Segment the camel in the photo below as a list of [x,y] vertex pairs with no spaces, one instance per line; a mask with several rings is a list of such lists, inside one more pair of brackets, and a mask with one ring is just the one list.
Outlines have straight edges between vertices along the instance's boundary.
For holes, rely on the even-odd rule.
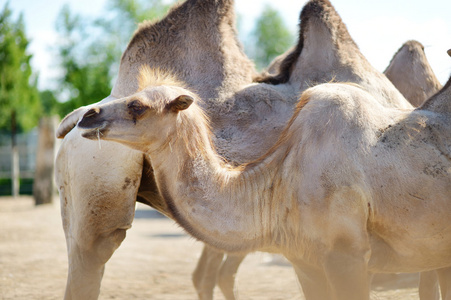
[[[224,157],[237,164],[252,160],[265,152],[277,138],[291,114],[299,94],[311,85],[332,80],[356,82],[368,89],[384,106],[411,107],[402,96],[384,76],[372,68],[360,52],[350,36],[340,18],[328,1],[310,1],[301,14],[301,28],[298,44],[284,59],[276,75],[258,78],[262,83],[249,84],[254,71],[252,65],[239,48],[233,25],[232,1],[221,1],[215,4],[191,0],[177,7],[162,21],[152,24],[148,23],[140,26],[123,55],[117,81],[110,96],[99,103],[104,103],[132,94],[138,86],[136,78],[138,68],[143,64],[173,70],[206,101],[202,104],[212,119],[217,148]],[[78,120],[90,107],[84,107],[73,112],[62,121],[57,134],[64,139],[57,158],[56,173],[62,206],[62,218],[68,246],[69,270],[66,298],[77,297],[87,299],[97,298],[105,264],[125,237],[125,231],[131,226],[135,199],[148,204],[168,214],[155,183],[150,162],[146,156],[122,146],[105,141],[99,143],[81,139],[77,128],[73,129]],[[213,34],[200,37],[196,32],[204,22],[214,22],[209,27]],[[178,56],[175,62],[167,49],[187,54]],[[212,18],[204,18],[205,13],[211,14]],[[194,37],[190,42],[185,40],[187,36]],[[211,39],[194,42],[196,38]],[[169,25],[177,32],[168,31]],[[218,53],[212,49],[223,49]],[[203,59],[216,55],[209,60]]]
[[[403,44],[400,49],[396,52],[389,65],[384,73],[387,77],[408,101],[414,106],[419,106],[429,97],[436,93],[442,87],[431,67],[424,52],[424,48],[422,44],[414,40],[410,40]],[[223,255],[219,252],[210,247],[206,246],[203,251],[193,275],[193,281],[198,290],[209,291],[208,294],[212,294],[216,281],[226,299],[231,300],[235,300],[234,289],[234,279],[241,263],[245,257],[245,255],[228,254],[223,263]],[[435,275],[435,270],[430,272],[424,272],[420,274],[421,278],[419,287],[420,297],[421,300],[437,299],[438,293],[437,279]],[[281,63],[294,49],[290,49],[285,53],[275,58],[269,67],[262,73],[267,76],[277,74]]]
[[[424,46],[416,40],[410,40],[403,44],[393,57],[389,65],[384,72],[387,77],[411,104],[416,107],[420,106],[427,99],[439,91],[442,86],[429,64],[424,51]],[[430,272],[424,272],[420,274],[419,295],[421,300],[439,300],[438,281],[434,270]],[[446,281],[446,270],[440,270],[442,282]],[[443,299],[445,299],[445,285],[442,284]]]
[[424,51],[424,46],[417,41],[412,40],[405,43],[396,53],[384,73],[387,77],[411,104],[416,107],[420,106],[424,101],[436,93],[442,87],[429,64]]
[[138,93],[91,108],[77,125],[85,138],[115,141],[150,155],[157,184],[172,217],[188,232],[201,241],[228,252],[249,252],[259,250],[284,254],[294,266],[307,299],[369,299],[369,272],[416,272],[450,266],[451,228],[447,214],[451,192],[451,78],[439,93],[425,102],[419,110],[386,108],[368,92],[356,84],[344,83],[321,84],[304,92],[291,119],[273,147],[256,161],[236,167],[226,164],[214,148],[209,119],[199,105],[200,98],[172,75],[143,67]]
[[[78,131],[74,126],[87,108],[82,107],[67,116],[60,124],[57,134],[60,138],[64,137],[56,159],[55,175],[60,194],[62,220],[66,238],[69,262],[65,299],[97,299],[100,292],[100,285],[106,263],[124,239],[126,230],[130,228],[134,217],[135,201],[140,201],[155,207],[161,211],[165,210],[153,178],[151,165],[148,159],[140,153],[114,143],[106,142],[99,144],[80,138]],[[110,95],[99,103],[103,103],[132,94],[138,86],[136,76],[139,66],[146,64],[156,67],[160,66],[175,70],[185,75],[184,79],[203,96],[214,101],[222,95],[231,93],[242,85],[251,83],[255,73],[253,65],[244,54],[236,37],[234,21],[233,0],[211,1],[188,0],[182,4],[174,7],[163,20],[153,23],[149,22],[142,24],[131,40],[122,57],[118,77]],[[206,34],[205,28],[209,29],[211,34]]]

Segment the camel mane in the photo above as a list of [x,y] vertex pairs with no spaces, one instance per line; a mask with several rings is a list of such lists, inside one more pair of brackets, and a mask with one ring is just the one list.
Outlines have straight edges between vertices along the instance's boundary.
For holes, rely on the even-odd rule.
[[[148,87],[166,86],[184,89],[186,94],[192,96],[195,100],[195,105],[192,105],[189,110],[178,112],[177,130],[176,139],[181,139],[187,147],[187,150],[190,157],[194,158],[199,155],[206,157],[206,153],[208,146],[201,137],[204,135],[209,141],[212,146],[210,149],[215,150],[213,147],[211,123],[210,119],[200,105],[201,99],[194,91],[190,90],[184,82],[178,79],[177,75],[173,72],[159,68],[152,68],[147,65],[140,66],[138,78],[139,86],[138,92],[143,90]],[[161,112],[172,99],[164,95],[164,93],[157,92],[153,94],[155,103],[151,106]],[[167,143],[171,143],[168,139]]]
[[168,86],[177,86],[182,88],[187,89],[187,85],[183,81],[179,80],[176,74],[172,71],[166,70],[159,68],[152,68],[147,65],[144,65],[139,68],[138,83],[138,92],[144,89],[149,86],[161,86],[165,85]]

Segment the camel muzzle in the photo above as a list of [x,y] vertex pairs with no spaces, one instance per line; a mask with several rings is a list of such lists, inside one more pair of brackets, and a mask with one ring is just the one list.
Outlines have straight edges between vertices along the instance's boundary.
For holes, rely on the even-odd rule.
[[94,107],[87,111],[79,122],[77,126],[80,128],[85,129],[90,129],[99,127],[99,126],[102,122],[101,118],[99,118],[99,117],[101,113],[101,109],[98,107]]
[[101,117],[102,109],[98,107],[94,107],[87,111],[77,125],[78,128],[82,129],[82,136],[89,139],[95,139],[99,138],[99,134],[105,130],[106,124],[105,120]]

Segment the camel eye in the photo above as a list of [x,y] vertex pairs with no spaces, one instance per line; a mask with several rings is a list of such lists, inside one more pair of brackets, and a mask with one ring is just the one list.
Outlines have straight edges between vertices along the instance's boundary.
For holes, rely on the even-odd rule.
[[146,106],[143,105],[141,101],[137,100],[133,100],[127,105],[131,113],[136,114],[138,115],[143,113],[146,109]]

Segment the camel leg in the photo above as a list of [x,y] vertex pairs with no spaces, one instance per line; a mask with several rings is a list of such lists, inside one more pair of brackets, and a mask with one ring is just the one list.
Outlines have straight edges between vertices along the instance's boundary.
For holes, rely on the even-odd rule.
[[420,273],[419,284],[419,296],[420,300],[439,300],[440,298],[438,282],[437,274],[436,271],[429,271],[427,272],[422,272]]
[[200,300],[209,300],[213,299],[213,291],[215,286],[219,268],[223,260],[224,252],[221,252],[205,244],[202,253],[195,270],[192,275],[193,284],[196,290]]
[[353,299],[358,300],[369,299],[369,283],[367,266],[363,257],[357,257],[351,254],[338,252],[334,252],[329,254],[326,260],[325,265],[326,275],[331,287],[332,293],[334,295],[334,299],[341,300],[351,300]]
[[77,299],[97,299],[100,292],[100,286],[104,271],[106,262],[117,248],[125,237],[125,230],[118,229],[114,232],[98,239],[95,246],[90,250],[81,249],[75,242],[68,242],[68,248],[69,266],[67,284],[64,299],[68,300]]
[[[134,215],[136,197],[141,176],[143,156],[137,152],[132,152],[118,144],[103,142],[101,151],[98,144],[81,138],[76,130],[72,130],[64,140],[59,150],[55,167],[55,174],[60,194],[62,223],[66,239],[69,265],[65,299],[97,299],[100,292],[100,286],[106,263],[125,238],[127,229],[131,227]],[[114,160],[107,153],[115,153]],[[123,161],[127,164],[128,168],[123,168]]]
[[306,300],[325,300],[330,299],[328,284],[325,275],[321,270],[313,269],[308,266],[298,263],[291,261],[295,270],[299,282],[302,288],[303,293]]
[[241,263],[246,256],[246,254],[241,255],[235,254],[228,254],[226,259],[223,263],[219,271],[218,285],[221,291],[227,300],[236,300],[234,289],[235,277],[238,269]]
[[436,272],[438,279],[440,287],[441,294],[442,300],[451,300],[451,268],[442,268],[444,269],[440,269],[436,270]]

